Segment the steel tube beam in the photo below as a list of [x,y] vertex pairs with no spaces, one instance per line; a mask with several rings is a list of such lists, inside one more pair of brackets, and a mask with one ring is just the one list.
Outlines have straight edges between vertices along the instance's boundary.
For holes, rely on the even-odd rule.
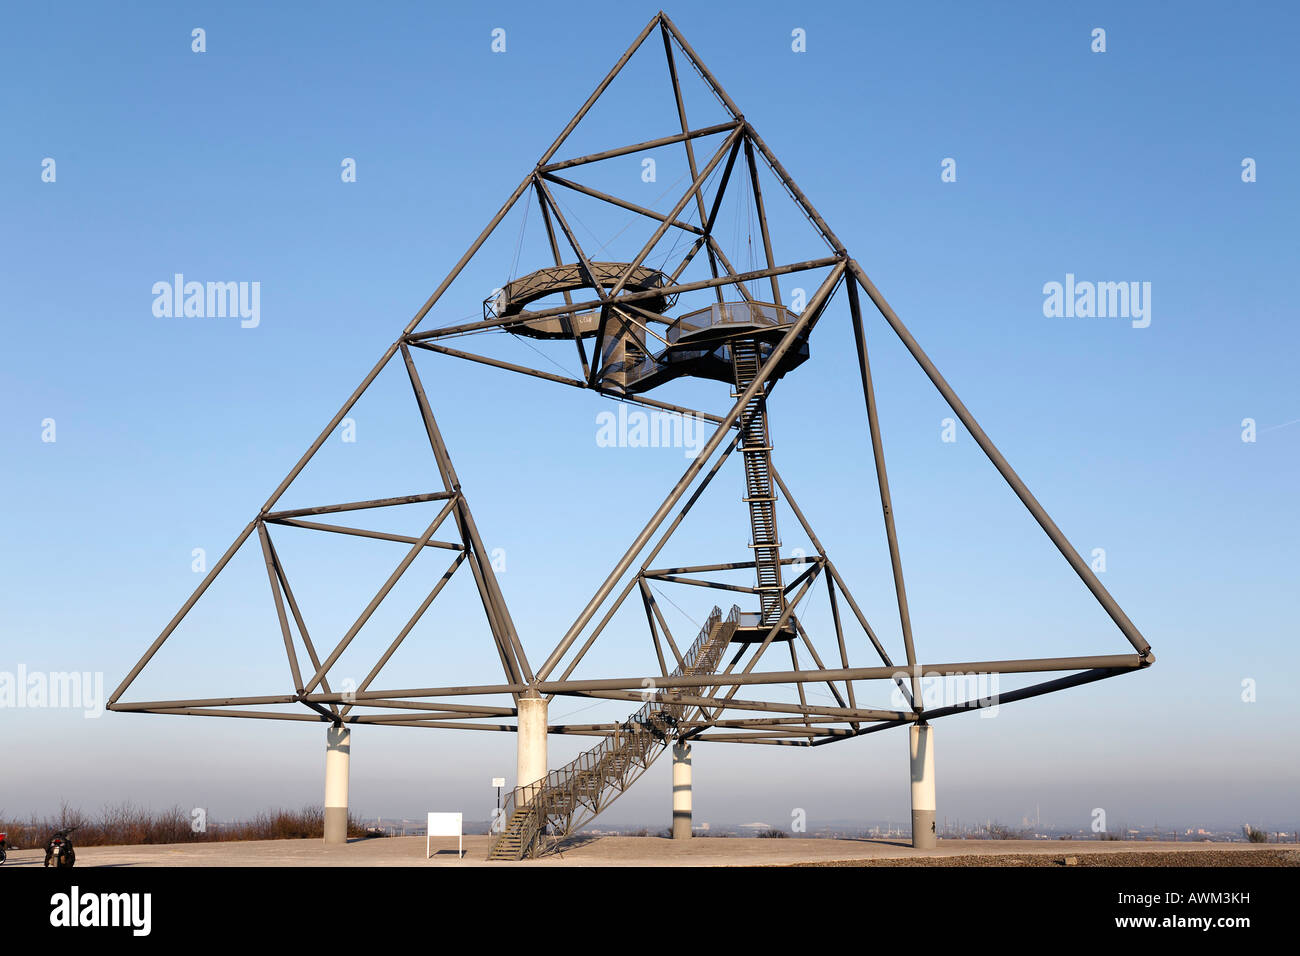
[[686,670],[686,664],[663,615],[648,585],[643,577],[637,576],[643,595],[643,599],[661,628],[673,654],[678,667],[682,670]]
[[550,173],[567,168],[640,152],[736,129],[742,124],[734,120],[681,134],[675,134],[582,156],[567,160],[551,163],[539,164],[537,171],[543,174]]
[[660,222],[667,222],[672,226],[696,235],[704,235],[704,230],[690,223],[679,220],[668,220],[666,216],[644,207],[585,185],[548,173],[542,173],[541,176],[548,181]]
[[356,510],[360,510],[448,499],[454,496],[449,492],[430,493],[321,506],[265,513],[262,518],[267,521],[314,516],[325,514]]
[[238,550],[240,549],[257,525],[257,518],[248,523],[225,552],[200,583],[108,699],[106,706],[111,710],[121,696],[152,658]]
[[[754,201],[761,232],[766,262],[769,269],[775,266],[771,241],[752,143],[747,135],[744,139],[745,154],[752,185]],[[774,304],[782,305],[779,283],[776,276],[772,276],[770,281]]]
[[574,129],[623,68],[655,26],[659,17],[653,17],[638,36],[629,46],[601,82],[583,104],[538,162],[538,166],[543,166],[549,161]]
[[[644,676],[589,680],[540,681],[534,687],[541,692],[564,695],[587,696],[592,692],[625,690],[639,695],[644,688],[652,685],[662,689],[708,686],[723,680],[728,684],[778,684],[804,681],[893,679],[900,671],[894,667],[870,667],[788,672],[765,672],[725,675]],[[309,693],[300,697],[291,695],[122,703],[116,703],[110,709],[117,711],[153,711],[177,707],[243,706],[262,704],[288,704],[308,700],[320,703],[347,703],[373,699],[427,698],[517,694],[529,689],[524,683],[379,690],[346,695],[339,693]],[[1150,662],[1136,654],[1017,660],[981,661],[920,665],[923,676],[942,676],[975,673],[1001,674],[1104,669],[1117,673],[1146,668]],[[1008,693],[999,699],[1011,699]]]
[[[908,603],[883,450],[883,444],[877,411],[864,330],[856,285],[849,281],[848,296],[863,393],[866,406],[870,437],[896,595],[897,604],[908,667],[915,669],[916,658]],[[919,678],[913,669],[911,684],[913,705],[920,711],[924,709],[921,697]]]
[[[681,197],[627,267],[620,278],[608,293],[608,299],[615,300],[621,294],[627,281],[660,241],[688,203],[692,195],[701,188],[728,150],[734,154],[734,147],[740,138],[741,130],[738,126],[724,141],[721,147],[698,174],[685,194]],[[608,316],[603,311],[596,341],[597,352],[603,354],[604,336]],[[597,369],[593,367],[588,380],[594,384]]]
[[[360,691],[365,691],[381,671],[449,581],[466,557],[466,552],[462,550],[452,562],[422,602],[412,614],[406,623],[357,688]],[[351,710],[351,705],[343,709],[345,714]],[[328,687],[324,688],[328,693]]]
[[853,275],[919,365],[1005,480],[1138,653],[1153,663],[1154,659],[1150,646],[1020,478],[986,434],[857,262],[850,259],[849,267]]
[[[298,519],[287,518],[266,521],[281,526],[348,535],[408,544],[413,544],[420,539],[410,536],[350,527],[302,521]],[[425,547],[444,550],[463,551],[462,545],[435,539],[431,539],[425,542]]]
[[510,371],[522,373],[580,389],[596,391],[600,395],[614,400],[638,404],[718,423],[723,420],[720,416],[690,408],[640,396],[630,395],[612,395],[597,389],[592,389],[583,381],[530,368],[502,360],[467,352],[425,341],[410,341],[408,345]]
[[300,695],[304,690],[296,654],[283,602],[269,548],[269,539],[263,523],[259,522],[257,527],[269,583],[271,588],[275,607],[295,688]]
[[[753,560],[748,561],[688,566],[646,570],[642,572],[645,577],[656,578],[666,575],[700,573],[730,570],[753,569]],[[810,557],[792,557],[779,559],[782,565],[791,565],[823,558],[821,554]]]
[[468,544],[472,547],[472,565],[476,570],[476,580],[481,580],[481,594],[490,618],[495,614],[504,634],[496,635],[501,644],[507,676],[515,681],[521,677],[527,682],[532,682],[532,673],[492,568],[484,562],[486,552],[471,513],[467,505],[457,476],[408,348],[403,342],[401,349],[408,376],[419,407],[429,441],[444,481],[458,496],[456,519]]
[[439,519],[435,519],[415,545],[411,547],[338,644],[319,668],[303,690],[309,694],[321,681],[373,614],[381,602],[385,599],[397,582],[424,548],[427,541],[436,529]]
[[[1143,664],[1129,667],[1103,667],[1091,669],[1053,680],[1039,683],[998,695],[998,705],[1024,700],[1131,672],[1148,665]],[[925,717],[927,721],[980,709],[976,701],[971,700],[963,704],[941,708],[926,713]],[[846,739],[851,736],[859,736],[904,725],[908,721],[891,721],[860,729],[835,739]],[[813,744],[817,746],[835,741],[825,740]]]
[[[907,722],[917,716],[913,713],[893,710],[833,707],[828,705],[804,705],[775,701],[760,701],[722,698],[675,693],[668,694],[660,692],[653,699],[666,704],[680,704],[691,707],[700,707],[765,713],[798,714],[801,722],[805,716],[836,718],[843,721],[850,719]],[[645,703],[644,691],[629,690],[592,690],[567,692],[563,695],[587,698]],[[707,726],[712,721],[703,721]]]
[[[304,620],[273,543],[267,534],[267,541],[271,559],[280,585],[313,667],[319,668],[320,662]],[[308,706],[320,713],[328,713],[320,705],[313,702],[306,702]],[[322,689],[327,692],[331,691],[327,679],[322,679]],[[338,709],[337,705],[330,705],[331,716],[338,716]]]
[[[534,187],[555,266],[559,267],[563,264],[550,215],[546,198],[539,182],[534,178]],[[585,378],[589,370],[588,360],[584,346],[576,324],[571,324],[572,336]],[[570,290],[564,289],[562,293],[566,305],[571,305],[573,300]]]
[[656,580],[693,586],[733,591],[751,594],[759,593],[758,589],[754,587],[675,576],[675,575],[666,574],[657,576]]

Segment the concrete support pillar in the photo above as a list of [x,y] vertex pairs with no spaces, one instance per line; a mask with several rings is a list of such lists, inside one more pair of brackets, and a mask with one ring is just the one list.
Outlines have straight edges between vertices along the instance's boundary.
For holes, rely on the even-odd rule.
[[932,725],[913,725],[909,729],[912,826],[912,847],[927,849],[936,847],[936,805],[933,736]]
[[327,733],[327,745],[325,770],[324,829],[324,842],[328,845],[345,844],[347,840],[347,827],[349,796],[350,730],[347,726],[337,726],[330,724]]
[[516,786],[522,786],[542,780],[548,774],[547,741],[548,702],[542,697],[521,697],[518,702],[517,765]]
[[692,749],[689,743],[675,742],[672,749],[672,839],[689,839],[692,835]]

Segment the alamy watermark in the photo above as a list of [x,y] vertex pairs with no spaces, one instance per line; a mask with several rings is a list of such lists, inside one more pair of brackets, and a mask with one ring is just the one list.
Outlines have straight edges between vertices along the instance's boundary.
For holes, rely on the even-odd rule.
[[1044,296],[1043,315],[1049,318],[1090,318],[1131,318],[1132,328],[1147,328],[1151,322],[1151,281],[1105,282],[1077,281],[1073,273],[1067,273],[1064,282],[1050,281],[1042,286]]
[[186,281],[183,274],[176,273],[171,281],[161,280],[153,284],[153,315],[160,318],[183,317],[212,318],[239,317],[242,328],[256,328],[260,323],[260,281],[214,282]]
[[[999,673],[972,672],[952,674],[923,674],[920,679],[921,702],[925,710],[930,711],[945,707],[979,709],[981,718],[995,717],[999,713]],[[902,687],[911,688],[909,672],[900,670],[893,675],[891,706],[896,709],[905,711],[912,709]]]
[[28,671],[25,664],[19,664],[16,671],[0,671],[0,709],[79,709],[87,719],[97,719],[104,713],[105,701],[103,672],[58,672]]
[[672,412],[631,409],[625,404],[620,404],[617,411],[605,410],[596,415],[596,443],[598,447],[639,448],[682,448],[686,458],[693,459],[700,455],[715,425],[703,417]]

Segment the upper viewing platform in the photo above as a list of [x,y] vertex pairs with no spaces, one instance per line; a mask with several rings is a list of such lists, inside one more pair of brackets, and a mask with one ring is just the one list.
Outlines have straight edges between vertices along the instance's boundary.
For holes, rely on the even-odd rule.
[[[585,275],[580,264],[572,263],[540,269],[506,283],[497,294],[484,301],[484,319],[502,319],[529,315],[524,307],[550,296],[595,288]],[[600,310],[539,317],[511,326],[511,331],[538,339],[573,338],[575,328],[580,338],[593,337],[599,329]],[[631,273],[621,292],[640,293],[662,288],[670,284],[670,278],[660,271],[646,267],[637,267]],[[590,262],[592,272],[602,294],[609,294],[629,267],[630,262]],[[673,305],[673,299],[665,296],[649,296],[635,300],[638,307],[654,313],[662,313]]]
[[[654,293],[673,284],[668,275],[645,266],[629,270],[630,263],[591,262],[591,281],[581,265],[574,263],[540,269],[509,282],[484,303],[484,319],[515,319],[508,326],[512,333],[539,339],[588,339],[601,335],[603,316],[603,338],[597,345],[601,363],[596,380],[604,390],[627,394],[644,392],[684,375],[732,382],[732,358],[729,343],[737,339],[753,340],[761,355],[769,351],[799,317],[782,305],[748,300],[716,303],[674,319],[665,313],[675,305],[676,295]],[[786,354],[772,376],[774,381],[809,357],[806,334]],[[565,308],[573,298],[559,299],[576,291],[595,288],[608,302],[599,309]],[[609,296],[625,273],[629,275],[616,296]],[[530,310],[526,307],[537,304],[543,307]],[[556,302],[543,302],[554,295]]]
[[741,334],[756,335],[773,332],[783,335],[783,327],[789,325],[796,317],[783,306],[760,302],[743,301],[715,303],[706,308],[684,315],[669,326],[666,337],[671,346],[697,346]]

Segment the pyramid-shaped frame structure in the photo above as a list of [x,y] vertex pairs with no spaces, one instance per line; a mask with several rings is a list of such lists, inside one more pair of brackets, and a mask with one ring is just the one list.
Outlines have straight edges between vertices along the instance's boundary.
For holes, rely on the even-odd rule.
[[[649,22],[110,697],[109,708],[121,711],[516,731],[522,701],[571,696],[646,704],[674,739],[815,747],[891,727],[924,723],[980,704],[973,700],[927,711],[919,685],[924,675],[1064,673],[998,696],[999,705],[1142,669],[1155,662],[1150,646],[1020,479],[872,282],[668,17],[660,13]],[[687,416],[712,428],[707,442],[540,665],[531,666],[424,389],[414,356],[430,353],[534,377],[671,416]],[[1131,654],[924,663],[914,644],[863,318],[866,297],[1131,646]],[[809,358],[808,338],[840,292],[847,299],[902,640],[901,659],[892,658],[776,468],[767,439],[766,404],[779,378]],[[279,695],[125,701],[124,694],[241,548],[260,547],[287,658],[289,686]],[[438,475],[435,486],[399,496],[285,509],[279,502],[383,370],[391,366],[406,376]],[[384,585],[324,655],[314,644],[271,533],[284,527],[386,540],[407,546]],[[454,575],[471,576],[502,671],[476,685],[394,686],[384,667]],[[752,552],[734,561],[658,568],[655,561],[728,460],[744,462]],[[560,155],[634,58],[645,54],[661,40],[666,74],[661,92],[675,127],[578,155]],[[331,669],[417,558],[431,548],[454,552],[450,564],[358,685],[330,685]],[[507,278],[482,301],[482,318],[447,320],[437,306],[511,214],[523,206],[539,261],[533,269],[516,268],[526,244],[523,225]],[[657,665],[653,673],[580,675],[583,662],[629,597],[641,603]],[[658,601],[664,584],[734,592],[747,606],[711,615],[692,646],[674,637]],[[603,168],[624,157],[637,157],[655,184],[660,170],[679,169],[678,179],[653,203],[618,192]],[[336,521],[336,517],[431,503],[438,514],[421,532],[403,535]],[[735,402],[721,415],[660,398],[682,377],[729,381]],[[528,362],[447,344],[503,332],[546,360]],[[797,242],[768,228],[775,201],[796,210],[816,251],[787,254]],[[783,555],[776,531],[778,504],[812,544],[812,555]],[[811,635],[799,612],[823,586],[833,628],[825,635]],[[552,725],[550,731],[609,739],[626,731],[629,721]],[[858,702],[865,683],[880,680],[904,705],[883,707]],[[722,225],[729,217],[750,227],[744,244],[728,243]],[[599,250],[577,235],[594,224],[611,232]],[[805,686],[828,687],[835,704],[809,704]],[[756,666],[784,644],[790,664]],[[554,372],[560,355],[573,366],[571,375]],[[849,640],[847,623],[859,626],[866,641]],[[435,536],[449,520],[456,528],[445,542]],[[629,253],[614,259],[609,250],[622,242]],[[752,583],[737,583],[736,572],[753,572]],[[691,117],[712,114],[706,125],[691,125]]]

